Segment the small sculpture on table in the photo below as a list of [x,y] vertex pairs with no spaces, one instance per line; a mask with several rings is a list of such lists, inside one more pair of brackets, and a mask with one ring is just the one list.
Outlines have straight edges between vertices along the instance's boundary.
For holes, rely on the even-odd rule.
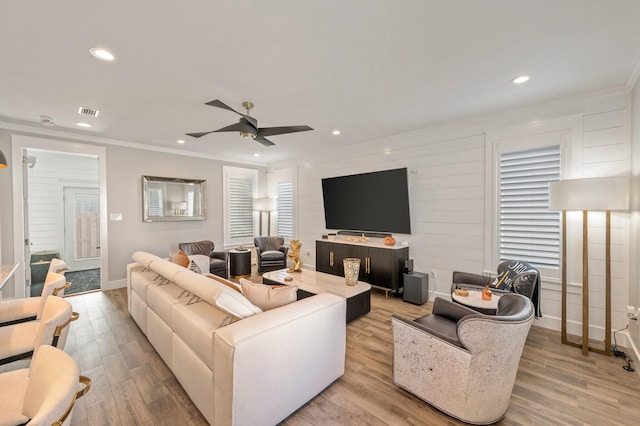
[[303,263],[300,258],[300,250],[302,243],[298,240],[290,240],[290,248],[289,252],[287,256],[292,263],[292,266],[288,270],[289,273],[294,272],[301,272]]
[[485,287],[482,291],[482,300],[488,301],[492,300],[492,291],[490,290],[488,285],[485,285]]

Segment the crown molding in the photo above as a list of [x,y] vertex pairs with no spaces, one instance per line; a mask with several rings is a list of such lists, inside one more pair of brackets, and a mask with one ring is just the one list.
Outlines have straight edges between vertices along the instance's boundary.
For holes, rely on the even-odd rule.
[[226,164],[238,164],[249,165],[257,167],[266,167],[266,165],[259,163],[243,161],[232,161],[218,156],[163,147],[157,147],[145,144],[114,139],[91,135],[75,133],[47,128],[41,128],[29,125],[16,123],[4,120],[0,122],[0,129],[3,129],[28,136],[48,137],[81,143],[123,147],[170,154],[219,161]]

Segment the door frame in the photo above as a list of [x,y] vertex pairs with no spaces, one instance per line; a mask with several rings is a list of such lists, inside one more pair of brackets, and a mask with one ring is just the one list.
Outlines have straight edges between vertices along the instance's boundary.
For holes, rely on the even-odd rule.
[[[12,156],[12,165],[22,165],[23,150],[30,148],[61,152],[66,153],[92,155],[98,158],[100,218],[101,274],[100,273],[101,289],[108,281],[108,245],[107,212],[106,147],[100,146],[16,134],[11,134]],[[25,258],[24,243],[25,239],[24,230],[25,219],[24,214],[23,191],[25,183],[23,178],[22,167],[12,167],[13,193],[13,224],[14,260],[24,265],[16,270],[14,282],[14,298],[18,299],[26,296],[25,266],[28,262]]]

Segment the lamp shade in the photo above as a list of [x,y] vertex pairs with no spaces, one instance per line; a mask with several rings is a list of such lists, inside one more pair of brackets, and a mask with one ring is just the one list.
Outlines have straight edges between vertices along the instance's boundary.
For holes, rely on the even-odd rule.
[[254,199],[253,208],[254,211],[275,211],[276,209],[276,199],[270,198],[257,198],[259,199]]
[[594,211],[622,211],[629,210],[630,186],[630,179],[626,177],[599,177],[595,178],[589,178],[562,180],[549,183],[549,210],[555,210]]
[[8,167],[8,163],[6,158],[3,152],[0,149],[0,168],[6,168]]

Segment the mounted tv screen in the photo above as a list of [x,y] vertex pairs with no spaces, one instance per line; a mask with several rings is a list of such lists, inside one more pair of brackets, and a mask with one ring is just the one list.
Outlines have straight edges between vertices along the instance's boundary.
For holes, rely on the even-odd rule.
[[407,168],[398,169],[322,179],[322,183],[326,228],[334,230],[348,230],[411,234]]

